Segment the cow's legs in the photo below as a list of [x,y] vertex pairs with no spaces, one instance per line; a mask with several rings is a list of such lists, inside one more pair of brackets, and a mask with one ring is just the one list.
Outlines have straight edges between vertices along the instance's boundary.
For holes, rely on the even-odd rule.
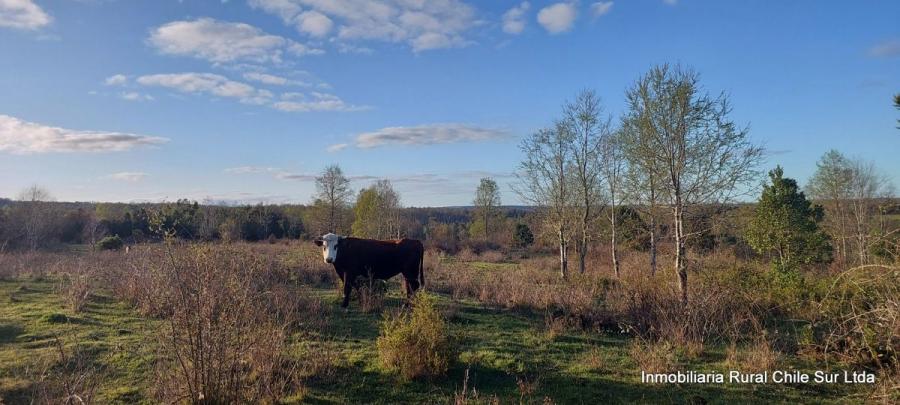
[[343,309],[348,307],[352,290],[352,286],[350,278],[350,272],[348,271],[344,273],[343,290],[344,298],[341,305]]

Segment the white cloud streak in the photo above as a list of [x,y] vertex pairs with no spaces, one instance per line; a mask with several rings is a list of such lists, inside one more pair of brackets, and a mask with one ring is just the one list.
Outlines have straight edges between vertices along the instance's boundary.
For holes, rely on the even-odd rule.
[[105,79],[104,84],[108,86],[120,86],[126,84],[128,79],[126,75],[120,74],[116,74]]
[[502,17],[502,28],[504,32],[511,34],[520,34],[524,29],[526,25],[526,14],[530,7],[529,2],[525,1],[505,12]]
[[896,38],[885,41],[874,46],[869,49],[869,55],[875,57],[895,57],[900,56],[900,38]]
[[500,140],[510,137],[506,131],[478,127],[461,124],[433,124],[409,127],[388,127],[376,131],[359,134],[355,139],[354,146],[365,149],[391,145],[427,145]]
[[591,17],[596,18],[608,14],[611,10],[613,6],[614,2],[612,1],[607,1],[605,2],[602,1],[594,3],[590,6]]
[[118,172],[104,177],[106,178],[119,181],[132,182],[138,182],[143,180],[150,175],[146,173],[140,172]]
[[31,0],[0,0],[0,27],[24,30],[35,30],[45,26],[51,23],[52,19],[45,11]]
[[62,153],[69,152],[114,152],[125,151],[144,146],[155,146],[169,142],[166,138],[109,131],[92,131],[76,130],[50,126],[21,120],[17,118],[5,115],[0,115],[0,152],[7,152],[15,154]]
[[291,112],[311,112],[334,111],[361,111],[370,109],[370,107],[364,106],[359,106],[348,104],[338,97],[331,94],[316,92],[312,92],[306,95],[295,93],[287,93],[282,97],[292,101],[281,101],[273,103],[274,108],[282,111]]
[[231,80],[218,74],[188,72],[190,73],[158,74],[141,76],[136,79],[137,83],[146,86],[156,86],[168,88],[187,93],[204,93],[221,97],[236,98],[246,103],[253,104],[264,104],[273,97],[272,93],[266,90],[257,89],[248,84]]

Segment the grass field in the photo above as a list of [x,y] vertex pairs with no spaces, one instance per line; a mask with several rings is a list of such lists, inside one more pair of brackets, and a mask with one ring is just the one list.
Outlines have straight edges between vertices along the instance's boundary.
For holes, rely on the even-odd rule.
[[[872,389],[871,385],[778,384],[670,385],[648,384],[640,382],[640,367],[632,356],[634,339],[616,330],[587,331],[574,328],[553,328],[543,314],[485,305],[470,299],[452,299],[448,294],[438,294],[438,307],[449,323],[456,348],[448,374],[438,379],[405,381],[380,367],[376,345],[382,313],[364,313],[354,301],[349,312],[340,310],[338,293],[334,287],[320,286],[307,290],[325,303],[327,327],[315,333],[297,333],[289,336],[287,349],[291,356],[319,358],[314,368],[303,370],[303,385],[285,398],[285,402],[320,403],[603,403],[745,403],[749,402],[834,403],[863,400]],[[40,277],[22,276],[0,282],[0,403],[27,403],[34,394],[35,381],[52,377],[59,367],[80,367],[87,379],[98,381],[95,403],[153,403],[154,360],[157,331],[163,322],[144,316],[102,288],[93,291],[83,309],[74,314],[59,293],[56,277],[51,274]],[[726,347],[710,345],[698,355],[682,355],[676,351],[674,361],[679,369],[701,371],[726,371],[732,368],[727,360]],[[779,360],[779,369],[816,370],[826,366],[788,358]],[[383,311],[389,311],[402,305],[398,283],[391,283]],[[60,345],[66,354],[80,353],[86,364],[64,365],[59,361]],[[485,263],[454,263],[458,266],[474,266],[485,272],[498,271],[513,265]]]

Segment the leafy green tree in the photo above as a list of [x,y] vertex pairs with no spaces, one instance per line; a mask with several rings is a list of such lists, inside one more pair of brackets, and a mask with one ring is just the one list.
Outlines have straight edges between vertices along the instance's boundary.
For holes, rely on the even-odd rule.
[[832,259],[830,241],[826,234],[819,229],[819,224],[824,216],[822,207],[811,203],[799,189],[795,180],[783,177],[783,169],[779,166],[769,172],[771,184],[764,185],[762,194],[756,207],[746,235],[749,243],[760,254],[774,254],[777,267],[783,270],[790,270],[801,264],[820,262],[828,262]]
[[351,226],[352,234],[355,236],[365,238],[377,238],[379,230],[379,208],[382,204],[381,199],[375,187],[371,187],[360,190],[354,210],[354,215],[355,219]]
[[513,242],[516,247],[523,248],[530,246],[534,241],[534,236],[531,230],[527,224],[519,223],[515,225],[515,230],[513,236]]

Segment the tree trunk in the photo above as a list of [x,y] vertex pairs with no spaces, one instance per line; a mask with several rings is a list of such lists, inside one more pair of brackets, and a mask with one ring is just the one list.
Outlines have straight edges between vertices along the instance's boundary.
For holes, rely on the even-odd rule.
[[657,269],[657,242],[656,238],[657,234],[657,229],[655,217],[651,212],[650,221],[650,260],[651,276],[655,276]]
[[613,204],[611,208],[611,251],[612,263],[614,271],[615,277],[619,279],[620,273],[619,262],[618,258],[617,249],[617,222],[615,210],[615,204]]
[[568,264],[568,260],[567,256],[568,248],[567,243],[565,237],[565,233],[561,227],[558,231],[559,248],[560,270],[560,275],[563,280],[567,279],[568,270],[567,266]]
[[675,222],[675,249],[676,253],[675,260],[675,268],[678,278],[678,285],[681,298],[682,304],[686,305],[688,300],[687,293],[687,275],[686,256],[683,217],[683,209],[680,195],[676,194],[676,198],[674,210]]

